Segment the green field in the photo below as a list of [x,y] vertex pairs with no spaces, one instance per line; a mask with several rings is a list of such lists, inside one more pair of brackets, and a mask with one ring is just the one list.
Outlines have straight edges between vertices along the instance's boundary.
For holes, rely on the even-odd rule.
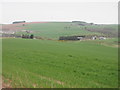
[[[17,31],[16,35],[17,34],[26,34],[26,32],[22,32],[21,30],[30,30],[34,36],[38,36],[44,38],[42,39],[35,39],[7,38],[3,38],[2,41],[2,70],[3,82],[5,87],[7,86],[15,88],[70,88],[117,88],[118,86],[118,42],[117,35],[118,31],[117,29],[117,25],[90,25],[82,26],[78,24],[80,23],[64,22],[50,22],[46,23],[39,23],[25,24],[25,27],[21,24],[17,26],[13,25],[14,26],[5,27],[9,29],[11,27],[15,29],[17,27],[23,27]],[[105,40],[92,40],[70,41],[58,41],[59,37],[62,36],[72,36],[75,35],[80,35],[105,36],[108,38]],[[66,28],[66,27],[70,27],[71,28]]]
[[[13,88],[17,87],[17,88],[21,87],[30,88],[57,88],[61,87],[68,88],[117,88],[118,86],[118,48],[116,47],[110,46],[112,45],[116,45],[115,41],[118,39],[110,39],[102,41],[97,40],[95,41],[67,41],[65,42],[49,40],[41,40],[19,39],[3,39],[2,45],[3,44],[2,58],[3,62],[2,64],[4,83],[9,84]],[[57,37],[56,32],[50,32],[49,33],[46,26],[44,27],[39,27],[41,31],[41,33],[43,29],[43,32],[48,32],[48,33],[45,34],[47,35],[51,37]],[[64,33],[62,35],[67,33],[67,30],[66,32],[58,31],[62,29],[58,27],[57,32],[58,32]],[[38,30],[38,28],[33,25],[31,29]],[[68,33],[70,35],[72,31]],[[104,43],[108,45],[101,44]],[[53,27],[51,26],[51,28],[55,28]],[[77,29],[76,32],[78,32]],[[42,34],[40,35],[46,35]]]

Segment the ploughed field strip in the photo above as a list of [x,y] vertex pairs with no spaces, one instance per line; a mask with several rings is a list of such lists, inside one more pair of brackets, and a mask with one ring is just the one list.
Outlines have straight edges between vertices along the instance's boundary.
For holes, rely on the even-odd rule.
[[[2,64],[3,71],[4,83],[8,84],[10,80],[11,81],[9,86],[11,87],[42,88],[48,87],[53,88],[59,87],[86,88],[96,88],[94,87],[101,88],[112,88],[117,87],[118,81],[117,76],[118,78],[118,56],[117,54],[118,48],[105,46],[98,43],[95,43],[95,41],[80,41],[72,42],[74,41],[65,42],[48,40],[20,39],[22,38],[18,39],[3,39],[2,44],[3,42],[3,52],[2,50],[3,56],[3,66]],[[105,42],[113,42],[109,40]]]

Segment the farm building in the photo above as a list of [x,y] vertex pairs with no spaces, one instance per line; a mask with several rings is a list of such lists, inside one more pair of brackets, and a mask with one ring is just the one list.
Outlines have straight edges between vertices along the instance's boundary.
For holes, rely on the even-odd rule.
[[17,21],[13,22],[13,24],[21,23],[25,23],[27,21]]
[[105,40],[107,38],[105,37],[99,37],[99,40]]
[[86,37],[84,36],[62,36],[58,38],[60,39],[58,40],[80,40]]
[[104,36],[94,36],[90,39],[94,40],[98,39],[99,40],[103,40],[108,39]]
[[96,40],[97,38],[98,37],[94,36],[93,35],[92,40]]

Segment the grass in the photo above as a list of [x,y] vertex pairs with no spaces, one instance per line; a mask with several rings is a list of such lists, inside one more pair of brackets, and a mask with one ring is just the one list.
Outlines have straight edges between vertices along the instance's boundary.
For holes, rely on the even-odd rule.
[[[75,88],[113,88],[117,87],[118,81],[118,57],[117,52],[118,54],[118,48],[110,47],[109,47],[88,41],[66,42],[47,40],[40,40],[20,39],[3,39],[3,52],[2,50],[3,56],[2,55],[3,61],[3,67],[2,65],[3,71],[3,77],[5,78],[4,82],[8,83],[9,82],[10,83],[12,87],[20,87],[37,88],[35,87],[42,88],[51,88],[55,87],[60,88]],[[110,41],[109,39],[108,42]]]

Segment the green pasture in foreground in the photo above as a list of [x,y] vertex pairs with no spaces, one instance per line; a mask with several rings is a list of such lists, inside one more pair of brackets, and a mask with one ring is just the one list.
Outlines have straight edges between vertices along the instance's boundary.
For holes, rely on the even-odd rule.
[[[96,32],[92,32],[86,31],[84,26],[79,26],[73,23],[67,22],[51,22],[47,23],[41,23],[29,24],[25,24],[27,25],[21,27],[24,27],[25,30],[30,30],[34,32],[32,33],[36,36],[39,36],[44,38],[57,39],[61,36],[65,36],[76,35],[100,35],[100,33]],[[64,28],[67,27],[69,28]]]
[[[3,71],[4,83],[9,83],[13,87],[27,87],[31,88],[36,87],[49,87],[54,88],[58,87],[63,87],[68,88],[66,87],[93,88],[113,88],[117,87],[118,81],[118,56],[117,54],[118,48],[105,46],[100,44],[91,42],[90,41],[62,42],[60,41],[42,40],[18,39],[3,39],[3,52],[2,50],[3,57],[2,55],[3,63],[3,68],[2,66]],[[112,42],[109,39],[108,42]]]

